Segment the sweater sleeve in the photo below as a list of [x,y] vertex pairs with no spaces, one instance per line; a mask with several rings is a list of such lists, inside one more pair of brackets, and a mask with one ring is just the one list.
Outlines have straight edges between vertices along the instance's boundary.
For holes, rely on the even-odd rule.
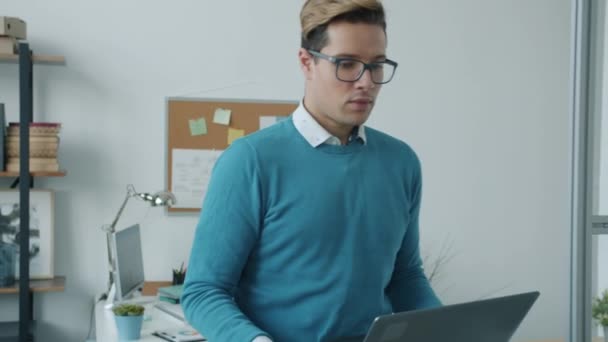
[[397,312],[441,306],[441,302],[436,295],[423,271],[422,262],[419,250],[419,216],[421,201],[421,196],[422,184],[420,166],[419,160],[414,156],[414,166],[412,174],[405,190],[410,195],[409,222],[407,229],[402,242],[401,248],[398,253],[392,277],[388,287],[387,292],[393,306],[393,311]]
[[254,150],[244,139],[239,139],[223,152],[214,167],[203,204],[192,247],[182,298],[182,305],[187,321],[211,341],[251,341],[258,336],[270,336],[255,325],[242,312],[235,303],[232,295],[252,249],[257,242],[263,217],[263,205],[259,167]]

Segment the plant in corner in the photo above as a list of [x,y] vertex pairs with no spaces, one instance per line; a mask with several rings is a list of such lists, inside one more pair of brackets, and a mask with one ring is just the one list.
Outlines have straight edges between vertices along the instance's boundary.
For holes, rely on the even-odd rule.
[[603,328],[604,330],[604,341],[608,342],[608,289],[604,290],[601,296],[597,297],[593,300],[592,309],[592,315]]
[[141,335],[141,330],[143,319],[144,307],[137,304],[120,304],[113,307],[112,310],[114,314],[118,333],[119,340],[138,340]]
[[[431,254],[423,253],[422,259],[424,267],[425,274],[432,285],[435,286],[440,272],[444,269],[446,264],[454,257],[453,249],[453,240],[448,237],[442,241],[439,251],[436,256],[432,258]],[[421,248],[424,250],[426,248]]]

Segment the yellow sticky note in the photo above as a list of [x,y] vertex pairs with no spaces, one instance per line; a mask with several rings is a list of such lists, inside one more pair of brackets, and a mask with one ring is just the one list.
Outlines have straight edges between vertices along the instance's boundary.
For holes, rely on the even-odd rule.
[[228,128],[228,145],[232,144],[233,141],[239,138],[244,136],[245,132],[244,130],[240,129]]
[[219,108],[217,108],[214,113],[214,115],[213,122],[218,124],[225,125],[227,125],[226,126],[230,124],[231,114],[231,110],[227,109]]
[[207,127],[205,118],[201,118],[197,119],[191,119],[189,120],[189,124],[190,132],[192,136],[205,135],[207,134]]

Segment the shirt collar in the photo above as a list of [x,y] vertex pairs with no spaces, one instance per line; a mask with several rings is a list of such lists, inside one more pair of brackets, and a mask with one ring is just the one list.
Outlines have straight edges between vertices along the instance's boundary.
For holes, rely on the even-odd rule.
[[[293,119],[294,125],[298,131],[312,147],[317,147],[325,143],[332,145],[340,145],[341,143],[339,139],[330,133],[317,122],[304,106],[302,101],[293,114]],[[366,142],[366,137],[364,125],[360,125],[355,130],[349,139],[349,141],[360,138],[364,145]]]

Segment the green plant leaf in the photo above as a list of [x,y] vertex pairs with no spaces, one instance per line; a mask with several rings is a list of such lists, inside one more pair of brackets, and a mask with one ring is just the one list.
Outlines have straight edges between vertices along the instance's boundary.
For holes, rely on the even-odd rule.
[[145,309],[142,305],[134,304],[121,304],[113,307],[112,310],[116,316],[141,316],[145,310]]
[[604,326],[608,326],[608,289],[605,289],[600,296],[593,299],[592,308],[592,317],[597,320],[600,325]]

